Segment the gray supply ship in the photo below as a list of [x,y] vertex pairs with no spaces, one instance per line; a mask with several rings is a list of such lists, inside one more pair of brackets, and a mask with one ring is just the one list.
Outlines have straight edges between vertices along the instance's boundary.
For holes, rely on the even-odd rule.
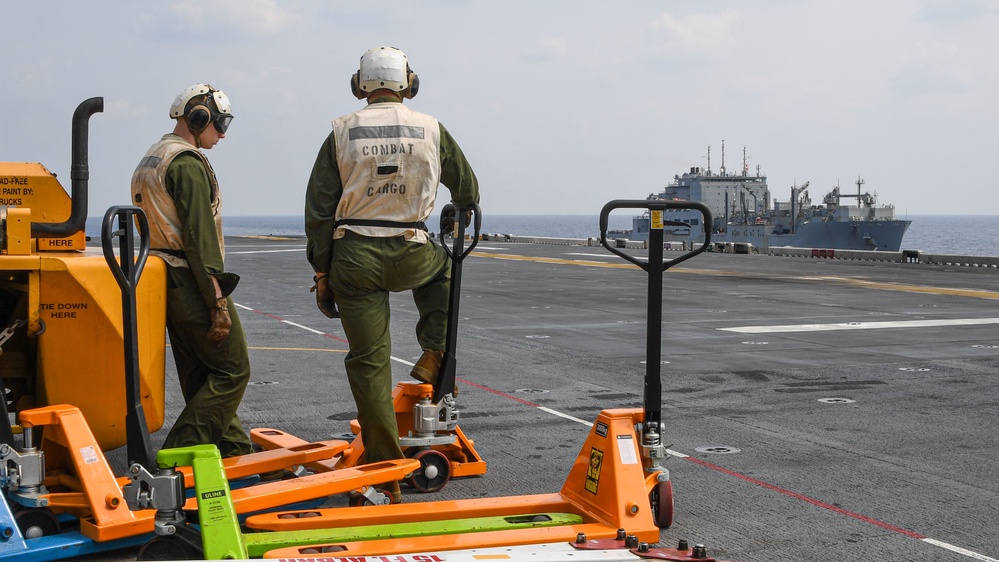
[[[789,201],[772,199],[766,176],[761,174],[758,167],[755,176],[749,173],[744,154],[742,173],[728,173],[724,167],[724,143],[722,149],[722,165],[718,174],[710,170],[710,146],[707,169],[692,167],[688,173],[674,176],[674,180],[661,193],[649,195],[648,199],[700,201],[709,207],[714,217],[711,238],[713,243],[751,244],[755,251],[765,251],[772,247],[783,246],[830,249],[899,251],[903,237],[912,221],[895,218],[894,205],[878,205],[876,195],[861,191],[864,181],[858,177],[856,193],[843,193],[837,185],[823,197],[821,205],[813,204],[808,192],[809,182],[792,186]],[[666,212],[665,225],[666,241],[691,242],[702,240],[704,225],[700,224],[698,213],[690,211]],[[633,218],[633,229],[629,236],[632,240],[648,240],[650,223],[648,214]]]

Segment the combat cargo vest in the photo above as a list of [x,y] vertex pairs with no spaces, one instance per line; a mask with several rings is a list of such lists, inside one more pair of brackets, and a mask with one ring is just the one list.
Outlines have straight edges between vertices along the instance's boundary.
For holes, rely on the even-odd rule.
[[145,212],[149,224],[150,254],[160,256],[170,265],[176,267],[189,267],[183,253],[184,248],[182,231],[183,225],[178,217],[175,204],[166,190],[166,174],[171,163],[178,155],[187,152],[197,155],[203,161],[210,183],[211,205],[221,252],[224,259],[224,243],[220,211],[221,199],[216,176],[207,158],[201,151],[178,135],[170,133],[165,135],[148,150],[133,174],[131,186],[133,203]]
[[[374,103],[355,113],[341,117],[333,122],[336,146],[336,158],[344,190],[334,216],[338,225],[333,238],[341,238],[347,229],[369,237],[404,236],[407,240],[424,243],[429,239],[426,230],[413,225],[427,220],[434,207],[441,173],[440,158],[440,127],[435,117],[413,111],[401,103]],[[403,224],[385,227],[386,222]],[[372,226],[369,221],[382,223]]]

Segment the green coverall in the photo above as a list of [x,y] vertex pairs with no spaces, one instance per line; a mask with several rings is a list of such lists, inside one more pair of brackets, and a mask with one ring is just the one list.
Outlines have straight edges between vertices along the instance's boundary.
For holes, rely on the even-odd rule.
[[[411,290],[420,315],[416,328],[417,338],[423,349],[441,350],[445,349],[450,273],[450,261],[443,249],[432,242],[422,243],[407,242],[403,237],[366,237],[350,231],[334,242],[333,235],[336,209],[344,189],[336,158],[335,133],[330,133],[319,152],[307,187],[305,213],[305,228],[308,240],[307,256],[315,271],[330,274],[319,282],[328,282],[334,291],[349,349],[345,359],[345,367],[357,409],[366,463],[403,458],[398,437],[398,427],[391,396],[392,388],[389,293]],[[460,207],[478,203],[478,184],[474,174],[458,145],[444,127],[440,125],[441,183],[448,187],[454,204]]]
[[228,338],[216,345],[205,336],[211,327],[211,312],[217,301],[211,277],[225,272],[210,200],[210,183],[203,163],[194,154],[180,154],[169,166],[166,177],[166,190],[174,202],[180,220],[183,224],[184,252],[190,268],[168,266],[167,313],[167,327],[181,387],[186,405],[166,437],[164,449],[202,444],[217,444],[223,457],[252,453],[252,444],[236,413],[250,378],[250,367],[246,338],[231,298],[227,298],[232,327]]

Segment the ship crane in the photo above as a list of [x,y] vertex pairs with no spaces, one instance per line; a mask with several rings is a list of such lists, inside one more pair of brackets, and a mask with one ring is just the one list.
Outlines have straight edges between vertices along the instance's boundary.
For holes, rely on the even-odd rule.
[[[791,203],[800,207],[810,206],[810,198],[807,192],[810,182],[806,181],[800,186],[791,186]],[[792,209],[792,214],[795,214],[794,209]]]
[[791,203],[792,207],[791,212],[791,230],[792,234],[796,233],[798,220],[797,222],[798,213],[801,212],[801,207],[806,206],[806,200],[808,201],[807,206],[810,206],[810,200],[807,194],[807,190],[809,186],[809,182],[807,181],[800,186],[791,186]]

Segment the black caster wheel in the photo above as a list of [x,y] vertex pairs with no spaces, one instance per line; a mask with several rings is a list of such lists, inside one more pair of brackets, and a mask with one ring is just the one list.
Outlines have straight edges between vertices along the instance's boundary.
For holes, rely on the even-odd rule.
[[19,507],[14,510],[14,518],[24,538],[29,539],[55,535],[59,533],[61,529],[58,519],[50,509],[46,508],[35,508]]
[[672,482],[668,480],[663,482],[658,482],[653,488],[649,495],[650,504],[654,522],[660,529],[667,529],[673,524],[674,510],[674,499]]
[[425,493],[439,491],[450,480],[451,474],[450,460],[441,452],[431,449],[426,449],[416,453],[412,458],[419,460],[421,464],[420,469],[412,474],[407,481],[414,489]]

